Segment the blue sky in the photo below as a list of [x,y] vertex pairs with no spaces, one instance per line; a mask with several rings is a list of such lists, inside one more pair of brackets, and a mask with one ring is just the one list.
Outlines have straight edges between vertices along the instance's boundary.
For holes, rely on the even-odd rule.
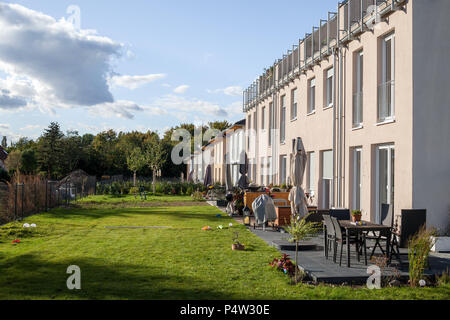
[[[328,11],[336,11],[337,0],[299,0],[285,1],[281,4],[273,1],[211,1],[154,1],[134,0],[122,1],[31,0],[27,1],[0,1],[0,5],[17,4],[31,10],[27,12],[16,6],[0,11],[0,25],[6,26],[6,39],[0,40],[0,134],[16,139],[21,136],[36,138],[51,121],[58,121],[64,130],[77,130],[81,133],[96,133],[110,128],[118,130],[163,130],[183,122],[205,123],[212,120],[236,121],[242,119],[240,91],[250,83],[268,66],[322,19],[326,19]],[[81,30],[96,30],[79,36],[58,22],[62,18],[68,19],[67,9],[71,4],[81,8]],[[28,31],[18,34],[13,24],[18,22],[17,14]],[[110,78],[106,84],[102,82],[107,71]],[[94,33],[94,41],[88,37]]]

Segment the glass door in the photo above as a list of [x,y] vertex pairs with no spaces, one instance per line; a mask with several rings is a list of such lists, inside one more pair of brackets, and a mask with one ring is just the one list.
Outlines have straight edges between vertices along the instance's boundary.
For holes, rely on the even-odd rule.
[[353,210],[361,210],[361,186],[362,188],[361,181],[361,163],[362,149],[360,148],[355,148],[353,152]]
[[376,215],[376,223],[381,223],[381,210],[382,204],[389,204],[394,205],[394,180],[395,158],[395,150],[393,145],[388,145],[386,146],[381,146],[377,148],[377,192]]

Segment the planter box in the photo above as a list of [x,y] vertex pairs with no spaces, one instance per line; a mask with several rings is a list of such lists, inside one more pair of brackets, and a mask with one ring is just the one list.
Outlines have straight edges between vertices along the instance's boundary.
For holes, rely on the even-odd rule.
[[436,241],[435,244],[432,249],[433,252],[450,252],[450,237],[436,237],[435,240]]
[[290,225],[291,221],[291,207],[277,207],[276,205],[275,209],[276,209],[277,218],[275,222],[275,226],[282,227],[280,226]]

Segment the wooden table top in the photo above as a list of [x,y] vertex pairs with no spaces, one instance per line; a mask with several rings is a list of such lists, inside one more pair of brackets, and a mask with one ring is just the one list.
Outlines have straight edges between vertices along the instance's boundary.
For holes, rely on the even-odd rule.
[[352,221],[348,220],[342,220],[340,221],[339,222],[340,226],[345,229],[354,229],[366,231],[370,231],[387,230],[391,228],[388,226],[373,223],[366,221],[361,221],[365,223],[364,225],[356,225],[352,224]]

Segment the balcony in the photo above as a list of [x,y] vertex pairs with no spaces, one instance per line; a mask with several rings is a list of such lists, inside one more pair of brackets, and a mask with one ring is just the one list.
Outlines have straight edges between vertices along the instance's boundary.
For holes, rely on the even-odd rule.
[[392,120],[394,119],[395,101],[395,82],[396,81],[393,80],[383,83],[378,86],[378,122],[381,123]]

